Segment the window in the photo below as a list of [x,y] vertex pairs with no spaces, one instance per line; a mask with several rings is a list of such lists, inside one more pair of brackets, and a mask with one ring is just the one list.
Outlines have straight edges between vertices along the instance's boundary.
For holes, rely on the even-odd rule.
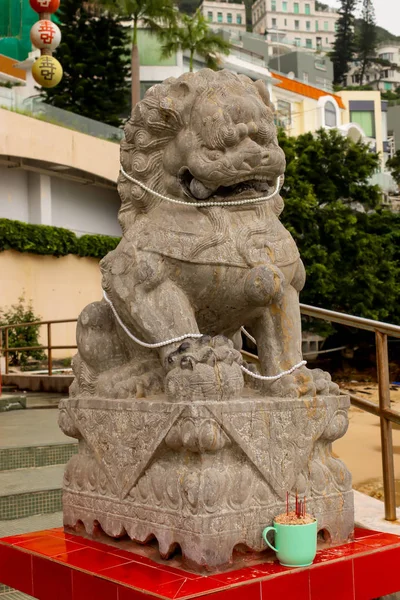
[[230,23],[231,25],[232,21],[232,15],[231,13],[227,13],[227,23]]
[[310,15],[311,14],[310,9],[310,4],[305,4],[305,13],[306,15]]
[[284,26],[287,26],[287,20],[285,17],[284,22]]
[[294,12],[295,14],[299,14],[299,3],[295,2],[294,5]]
[[319,23],[317,20],[315,23],[315,29],[318,33],[319,29]]
[[220,23],[224,22],[223,21],[223,14],[220,12],[218,12],[217,15],[217,21]]
[[306,48],[310,48],[314,47],[312,45],[312,39],[306,39]]
[[278,19],[274,18],[272,20],[272,28],[277,28],[277,20]]
[[236,17],[236,23],[240,25],[242,24],[242,16],[239,14],[237,14]]
[[308,72],[303,72],[303,80],[306,84],[307,82],[308,84],[309,78]]
[[329,39],[327,36],[325,39],[327,46],[329,43]]
[[287,12],[288,8],[288,3],[287,1],[283,1],[282,4],[282,10],[283,12]]
[[324,29],[325,31],[329,31],[329,23],[325,21],[324,24]]
[[337,125],[337,115],[336,108],[334,103],[329,101],[325,103],[324,112],[324,118],[325,126],[328,127],[336,127]]
[[291,103],[286,101],[280,100],[277,101],[275,123],[278,126],[286,128],[287,126],[291,124]]
[[362,128],[365,133],[367,137],[375,138],[375,132],[374,111],[350,111],[350,121],[358,124]]
[[393,90],[392,89],[392,83],[388,82],[384,82],[384,87],[385,91]]
[[295,38],[295,46],[300,47],[301,43],[301,38]]
[[337,22],[335,22],[334,28],[336,32],[339,30],[339,26]]
[[383,53],[379,55],[379,58],[390,61],[390,62],[394,62],[394,53]]
[[299,20],[295,20],[295,30],[299,30],[300,28],[300,24]]
[[209,11],[207,14],[207,17],[208,21],[212,22],[213,18],[213,12]]
[[309,31],[311,30],[311,23],[310,21],[306,21],[306,30]]
[[272,12],[276,12],[276,0],[271,0],[271,10]]

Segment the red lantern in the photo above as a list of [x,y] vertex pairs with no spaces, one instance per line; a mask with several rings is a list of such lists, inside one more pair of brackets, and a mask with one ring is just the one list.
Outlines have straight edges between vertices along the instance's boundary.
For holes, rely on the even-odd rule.
[[30,0],[30,4],[33,10],[38,13],[54,13],[58,9],[60,4],[60,0]]

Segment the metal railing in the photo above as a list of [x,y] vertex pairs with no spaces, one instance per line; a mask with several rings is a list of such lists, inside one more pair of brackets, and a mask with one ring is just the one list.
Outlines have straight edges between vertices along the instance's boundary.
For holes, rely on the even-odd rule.
[[380,418],[381,445],[385,514],[385,519],[391,521],[396,520],[396,504],[394,458],[393,450],[392,429],[392,423],[400,425],[400,412],[391,409],[390,402],[390,389],[388,348],[387,337],[391,336],[400,338],[400,326],[394,325],[315,307],[301,304],[301,311],[303,315],[364,330],[370,331],[375,333],[379,399],[379,406],[353,394],[348,394],[353,405]]
[[[5,325],[0,327],[0,355],[3,354],[5,358],[5,374],[9,374],[9,355],[13,352],[17,352],[39,350],[48,350],[48,355],[47,359],[48,365],[48,375],[52,375],[53,371],[52,360],[52,350],[76,349],[77,345],[52,345],[52,332],[51,327],[53,324],[76,323],[78,319],[65,319],[63,320],[39,321],[24,323]],[[47,327],[47,345],[26,346],[18,347],[9,347],[9,329],[46,325]],[[3,336],[4,338],[4,345],[3,342]]]
[[[388,350],[388,336],[400,338],[400,326],[306,305],[300,305],[302,315],[359,329],[374,332],[375,338],[378,380],[379,401],[378,405],[352,394],[348,394],[353,405],[380,418],[381,443],[383,476],[385,519],[391,521],[396,520],[395,474],[392,433],[392,423],[400,425],[400,413],[392,409],[390,405],[390,388]],[[48,374],[52,376],[52,350],[65,349],[76,349],[77,345],[52,345],[51,328],[52,324],[77,322],[77,318],[63,320],[41,321],[0,326],[0,351],[5,355],[5,374],[9,372],[8,356],[12,351],[48,350]],[[33,326],[47,325],[47,345],[41,345],[26,347],[8,347],[8,331],[12,328]],[[254,354],[248,357],[257,358]]]

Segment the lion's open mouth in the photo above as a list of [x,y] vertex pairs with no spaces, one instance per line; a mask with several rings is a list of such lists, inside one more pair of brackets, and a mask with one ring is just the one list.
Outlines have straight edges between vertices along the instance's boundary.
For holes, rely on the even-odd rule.
[[186,196],[195,200],[200,201],[206,200],[211,198],[216,199],[231,199],[245,196],[249,198],[254,197],[255,198],[261,195],[272,191],[276,183],[274,180],[258,175],[238,181],[231,185],[222,185],[213,187],[209,187],[194,177],[187,167],[183,167],[178,174],[178,178]]

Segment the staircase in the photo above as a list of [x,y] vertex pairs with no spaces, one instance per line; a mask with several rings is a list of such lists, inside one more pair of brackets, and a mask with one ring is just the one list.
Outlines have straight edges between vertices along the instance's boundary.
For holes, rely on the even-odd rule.
[[[58,411],[52,407],[39,410],[16,410],[0,413],[0,537],[62,526],[62,483],[64,468],[70,457],[77,452],[77,443],[63,434],[57,425]],[[31,597],[11,589],[0,583],[0,600],[21,600]],[[50,405],[54,403],[54,399],[49,398]],[[39,402],[43,403],[43,398]]]

